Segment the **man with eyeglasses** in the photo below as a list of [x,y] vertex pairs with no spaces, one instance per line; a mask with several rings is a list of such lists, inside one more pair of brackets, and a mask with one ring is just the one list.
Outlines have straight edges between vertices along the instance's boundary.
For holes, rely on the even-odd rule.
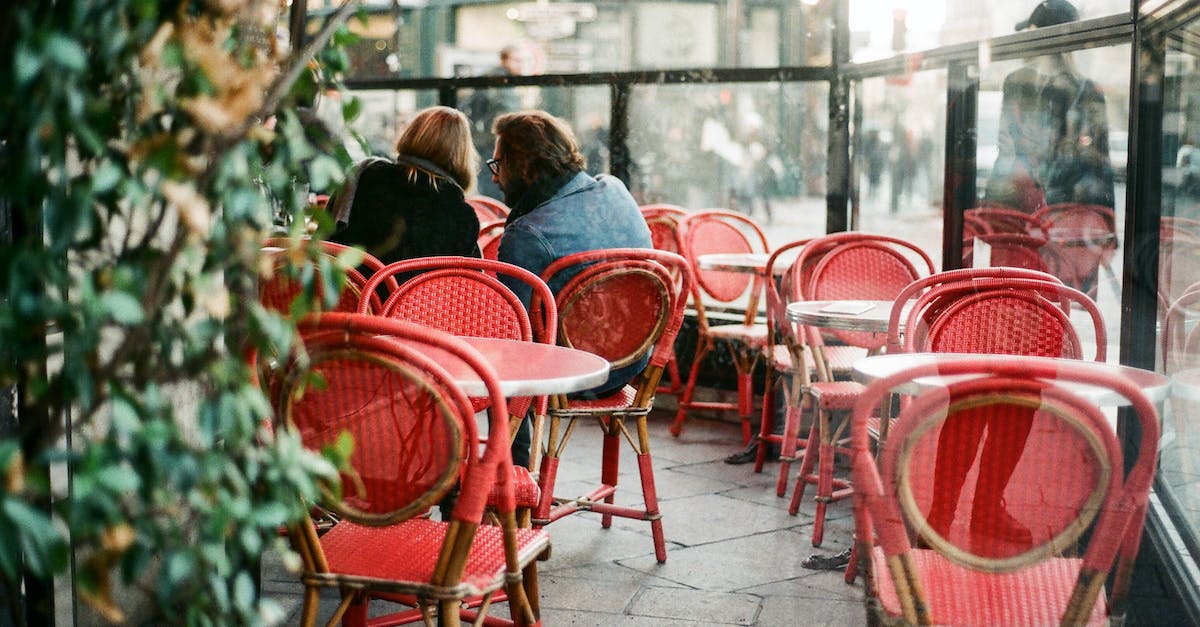
[[[501,115],[494,120],[492,132],[496,136],[493,157],[486,162],[510,209],[498,253],[498,259],[524,268],[538,275],[556,259],[580,252],[609,248],[654,248],[649,230],[635,200],[620,179],[606,175],[591,176],[584,171],[585,161],[571,127],[564,121],[543,111],[530,110]],[[606,384],[587,392],[597,397],[620,388],[645,367],[645,362],[613,370]],[[528,436],[524,425],[513,444],[514,463],[521,463],[518,457],[527,453]],[[523,283],[505,282],[529,308],[532,290]],[[549,287],[556,293],[570,277],[561,275]]]

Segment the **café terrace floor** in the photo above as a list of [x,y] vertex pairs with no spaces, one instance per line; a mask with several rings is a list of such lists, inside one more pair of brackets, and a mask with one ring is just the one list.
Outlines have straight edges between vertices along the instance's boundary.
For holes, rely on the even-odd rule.
[[[656,410],[650,420],[654,466],[669,556],[663,565],[656,562],[648,523],[615,518],[611,529],[602,529],[599,515],[581,512],[548,525],[552,541],[551,557],[538,565],[544,625],[639,625],[661,627],[709,625],[864,625],[861,582],[846,585],[841,572],[804,569],[800,564],[812,553],[834,554],[849,545],[853,526],[849,499],[829,506],[823,547],[811,547],[813,503],[809,495],[797,516],[787,515],[787,499],[774,496],[778,462],[768,464],[760,475],[753,472],[753,464],[727,465],[722,459],[740,448],[740,426],[700,414],[689,420],[679,439],[666,432],[672,414]],[[563,456],[559,474],[559,493],[582,493],[592,477],[599,477],[600,429],[581,423]],[[263,592],[280,602],[289,616],[284,624],[297,624],[302,592],[297,576],[285,570],[277,555],[264,559]],[[622,470],[617,499],[632,504],[640,498],[636,469],[627,443],[622,451]],[[323,595],[317,624],[323,624],[338,602],[336,592]],[[507,607],[493,609],[493,615],[507,616]]]

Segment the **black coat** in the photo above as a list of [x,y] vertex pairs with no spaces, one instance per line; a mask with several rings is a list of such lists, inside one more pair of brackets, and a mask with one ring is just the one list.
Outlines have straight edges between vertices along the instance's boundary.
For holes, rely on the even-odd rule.
[[380,159],[367,162],[356,168],[357,176],[328,203],[338,224],[337,230],[329,240],[342,244],[360,246],[386,264],[403,259],[439,255],[480,256],[477,239],[480,226],[474,210],[465,200],[463,190],[451,180],[423,169]]

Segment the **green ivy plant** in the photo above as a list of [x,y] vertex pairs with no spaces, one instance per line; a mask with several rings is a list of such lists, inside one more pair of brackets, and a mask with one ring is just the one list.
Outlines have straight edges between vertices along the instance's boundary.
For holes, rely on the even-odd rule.
[[[358,3],[346,1],[303,49],[290,50],[276,35],[283,5],[279,0],[46,0],[4,3],[0,14],[0,209],[12,220],[14,239],[0,248],[0,386],[16,390],[20,409],[17,433],[0,433],[0,613],[0,623],[25,624],[28,582],[63,574],[74,554],[74,590],[94,611],[114,622],[129,618],[112,591],[118,585],[140,587],[160,616],[191,625],[272,624],[283,620],[279,606],[260,596],[254,576],[260,554],[282,546],[279,526],[307,515],[301,500],[316,497],[319,482],[336,476],[337,460],[308,453],[291,433],[267,429],[271,413],[247,356],[270,345],[285,351],[295,332],[290,320],[259,306],[255,284],[264,272],[261,244],[281,224],[302,236],[307,189],[337,185],[348,164],[344,151],[321,150],[298,114],[317,92],[333,87],[346,66],[344,21]],[[337,293],[314,285],[339,281],[339,269],[298,247],[293,253],[309,295]],[[69,492],[51,487],[46,468],[69,467],[73,479]]]

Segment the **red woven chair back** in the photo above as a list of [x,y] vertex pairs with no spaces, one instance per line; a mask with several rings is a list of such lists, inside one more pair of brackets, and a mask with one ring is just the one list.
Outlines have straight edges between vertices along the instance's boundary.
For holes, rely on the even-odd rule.
[[[794,326],[787,318],[786,306],[799,292],[797,284],[801,275],[797,261],[799,257],[791,258],[795,251],[811,244],[817,238],[805,238],[787,243],[775,249],[768,259],[765,276],[779,278],[767,282],[766,291],[766,308],[768,327],[772,334],[771,341],[766,345],[783,344],[795,346],[801,344],[801,339]],[[785,262],[789,264],[787,270],[781,273],[776,268]]]
[[753,221],[744,215],[724,210],[706,210],[687,215],[680,222],[682,253],[689,263],[700,295],[722,303],[730,303],[752,291],[761,289],[761,280],[752,274],[733,272],[699,270],[697,259],[702,255],[713,253],[757,253],[765,255],[768,251],[767,240],[761,228]]
[[[932,274],[934,269],[932,260],[925,251],[905,240],[888,236],[855,232],[834,233],[812,240],[805,245],[789,270],[787,279],[791,292],[788,300],[894,300],[913,280]],[[887,335],[855,332],[830,331],[830,335],[847,344],[872,349],[883,347]],[[823,341],[818,329],[808,329],[808,341],[817,344]]]
[[[553,344],[558,312],[550,310],[540,312],[544,317],[537,326],[531,323],[528,313],[514,293],[500,282],[498,276],[512,277],[529,284],[534,292],[549,296],[549,289],[537,276],[519,267],[494,260],[447,256],[421,258],[398,261],[377,272],[368,285],[370,289],[395,274],[420,273],[400,285],[387,299],[380,315],[413,321],[457,335],[543,341]],[[540,329],[550,329],[548,336],[533,333],[535,326]],[[365,313],[365,303],[359,302],[359,313]]]
[[[892,300],[909,284],[922,276],[922,272],[904,255],[891,245],[878,241],[864,240],[844,244],[824,255],[813,270],[809,290],[811,300]],[[830,334],[846,344],[872,350],[882,348],[887,337],[881,334],[832,330]]]
[[1048,281],[1054,283],[1062,283],[1060,279],[1048,273],[1020,268],[1004,267],[990,267],[988,268],[965,268],[945,271],[915,280],[903,289],[895,299],[889,317],[889,327],[886,345],[887,352],[892,353],[905,350],[902,340],[902,329],[904,328],[906,305],[934,287],[941,285],[986,278],[1003,279],[1012,279],[1021,278]]
[[650,231],[654,248],[680,254],[681,246],[679,239],[679,221],[688,213],[682,208],[674,205],[662,204],[641,205],[640,209]]
[[477,242],[477,243],[484,259],[497,260],[499,247],[503,234],[506,221],[500,220],[482,223]]
[[456,369],[465,368],[488,385],[491,410],[489,429],[508,430],[507,410],[493,372],[476,352],[452,336],[414,323],[350,313],[334,313],[304,319],[299,325],[309,359],[291,365],[274,400],[278,418],[299,433],[306,447],[315,450],[334,445],[347,434],[353,438],[352,472],[343,474],[340,498],[330,491],[325,494],[326,505],[349,520],[366,525],[394,524],[422,514],[439,501],[456,482],[462,484],[453,516],[463,521],[480,522],[489,490],[499,477],[501,494],[508,492],[507,511],[512,511],[512,488],[497,467],[511,464],[507,438],[489,438],[480,453],[472,405],[454,381],[445,365],[453,359]]
[[[981,278],[938,285],[918,298],[906,317],[904,347],[906,351],[961,352],[1032,355],[1104,361],[1106,357],[1106,331],[1102,316],[1094,301],[1074,288],[1042,279],[1041,278]],[[1096,346],[1093,355],[1086,355],[1079,335],[1068,316],[1074,307],[1086,313],[1091,321]]]
[[[967,358],[957,362],[917,366],[873,382],[863,391],[851,422],[857,537],[874,565],[875,597],[868,604],[916,624],[959,624],[968,619],[983,623],[1072,624],[1107,618],[1096,594],[1119,556],[1118,568],[1128,567],[1136,554],[1155,466],[1159,427],[1155,409],[1135,384],[1115,374],[1082,368],[1080,364],[1009,359]],[[1129,400],[1143,432],[1132,471],[1125,475],[1122,448],[1102,411],[1093,403],[1049,381],[1070,381],[1112,389]],[[932,377],[960,377],[953,383],[926,386],[898,415],[877,460],[869,431],[869,418],[896,385]],[[993,485],[982,485],[967,499],[945,494],[945,480],[935,474],[936,465],[963,465],[966,481],[997,475],[992,464],[1014,462]],[[951,565],[980,572],[975,582],[995,588],[946,588]],[[1008,598],[992,617],[982,614],[989,599]],[[1028,537],[1018,541],[1000,530],[1019,524]],[[1086,538],[1086,548],[1079,558],[1059,558]],[[945,506],[953,507],[953,523],[949,528],[938,519]],[[989,419],[987,438],[975,435]],[[924,549],[914,548],[914,531]],[[881,569],[885,555],[893,567]],[[1021,589],[1031,596],[1013,598]],[[1064,614],[1072,606],[1080,615]]]
[[466,198],[467,203],[472,206],[481,225],[490,222],[506,219],[510,211],[509,207],[501,201],[487,196],[476,195]]
[[[342,254],[362,258],[359,267],[373,273],[384,266],[376,257],[362,251],[351,252],[349,247],[331,242],[318,241],[318,254],[309,266],[302,261],[306,258],[305,248],[314,243],[306,238],[296,242],[286,238],[271,238],[264,244],[264,249],[271,259],[272,275],[259,283],[259,300],[267,308],[291,315],[296,297],[305,291],[300,277],[306,274],[312,277],[313,295],[318,311],[334,311],[351,312],[356,311],[368,279],[358,268],[344,268],[345,280],[338,290],[338,299],[331,307],[326,304],[324,294],[335,287],[331,281],[333,266],[338,264]],[[367,301],[370,311],[377,312],[382,305],[377,295]]]
[[[541,276],[549,282],[557,273],[578,271],[556,295],[559,318],[559,343],[588,351],[606,358],[617,368],[634,363],[653,350],[650,363],[661,368],[671,356],[671,348],[680,328],[691,282],[687,260],[670,252],[646,249],[606,249],[569,255],[551,264]],[[539,297],[535,294],[533,302],[537,306]]]

